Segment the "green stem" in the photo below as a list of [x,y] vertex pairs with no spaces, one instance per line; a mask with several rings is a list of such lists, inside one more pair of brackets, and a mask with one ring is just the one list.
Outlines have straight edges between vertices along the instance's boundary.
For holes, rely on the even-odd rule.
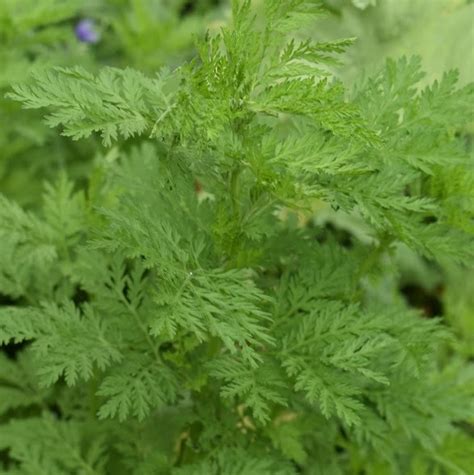
[[240,192],[240,182],[239,178],[242,170],[240,166],[236,166],[230,173],[229,178],[229,190],[231,206],[229,221],[230,225],[228,256],[232,256],[231,259],[232,262],[237,262],[236,256],[238,255],[239,237],[241,233],[241,227],[240,202],[239,198]]
[[232,207],[233,215],[234,219],[239,220],[240,218],[239,196],[240,190],[240,182],[239,178],[242,170],[241,167],[236,167],[231,171],[230,178],[230,191]]
[[354,277],[354,290],[352,296],[353,299],[355,299],[358,293],[358,285],[360,281],[367,273],[371,271],[378,261],[381,256],[392,242],[393,238],[389,236],[385,235],[381,237],[379,245],[375,248],[372,252],[360,267],[358,271]]
[[162,360],[154,343],[145,324],[142,321],[138,313],[134,307],[129,303],[127,299],[124,295],[120,294],[120,300],[125,304],[127,308],[133,316],[135,320],[137,325],[142,332],[158,364],[162,364]]

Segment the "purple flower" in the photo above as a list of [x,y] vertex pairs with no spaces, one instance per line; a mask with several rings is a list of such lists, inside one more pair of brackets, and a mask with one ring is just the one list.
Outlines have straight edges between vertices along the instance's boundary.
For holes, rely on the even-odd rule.
[[100,40],[100,35],[97,29],[93,20],[89,19],[82,19],[76,24],[75,31],[76,36],[79,41],[87,43],[96,43]]

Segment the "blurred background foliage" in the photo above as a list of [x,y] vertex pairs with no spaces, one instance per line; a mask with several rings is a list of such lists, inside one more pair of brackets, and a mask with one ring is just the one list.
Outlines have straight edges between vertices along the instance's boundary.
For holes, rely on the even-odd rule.
[[460,81],[461,85],[473,80],[474,76],[474,54],[473,50],[474,40],[474,3],[470,0],[324,0],[332,13],[331,17],[322,20],[316,27],[317,35],[326,38],[331,37],[350,36],[358,38],[356,43],[346,56],[342,73],[347,82],[356,80],[363,69],[370,74],[387,57],[399,57],[403,55],[420,55],[423,60],[423,67],[427,74],[425,81],[429,82],[441,76],[445,70],[458,69],[460,73]]
[[[13,83],[24,80],[35,68],[54,66],[81,65],[93,71],[105,65],[137,68],[151,75],[163,66],[174,68],[194,55],[193,40],[208,31],[217,29],[231,17],[228,0],[0,0],[0,167],[0,192],[24,206],[35,208],[46,180],[53,180],[59,171],[64,171],[79,184],[94,179],[97,168],[94,164],[111,158],[118,150],[104,151],[101,144],[95,139],[74,143],[42,125],[39,114],[22,112],[17,104],[3,98]],[[474,80],[474,3],[469,0],[324,0],[330,14],[310,26],[315,37],[325,40],[344,37],[358,38],[335,71],[349,89],[364,76],[379,68],[387,57],[417,54],[421,56],[428,83],[440,77],[444,71],[454,68],[459,69],[461,84]],[[426,317],[442,316],[454,329],[458,340],[439,357],[453,364],[463,364],[474,359],[474,270],[460,266],[428,262],[401,247],[397,251],[398,270],[376,282],[367,282],[368,294],[383,300],[402,298],[423,311]],[[303,220],[307,225],[316,224],[330,227],[344,239],[364,239],[365,231],[353,217],[341,215],[321,205]],[[75,26],[84,17],[94,20],[100,39],[95,43],[82,42],[75,36]],[[455,131],[465,137],[466,146],[472,149],[474,125],[469,130]],[[472,201],[474,190],[470,190],[465,198]]]

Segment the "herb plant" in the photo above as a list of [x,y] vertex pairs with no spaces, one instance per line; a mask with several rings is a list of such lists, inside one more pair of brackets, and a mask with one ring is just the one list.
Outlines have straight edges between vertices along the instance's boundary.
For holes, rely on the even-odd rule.
[[353,39],[325,42],[308,40],[308,25],[325,10],[319,3],[300,0],[233,1],[231,25],[197,43],[199,57],[175,69],[164,69],[154,75],[131,68],[104,67],[96,73],[80,67],[37,68],[29,81],[15,85],[7,97],[30,109],[47,109],[46,123],[76,141],[99,134],[106,148],[98,154],[85,185],[71,181],[64,173],[47,185],[38,211],[25,210],[6,196],[0,200],[0,291],[11,303],[0,307],[0,343],[16,349],[14,359],[3,354],[0,360],[0,448],[5,450],[3,474],[174,474],[256,475],[291,474],[468,474],[473,462],[468,422],[472,416],[472,371],[457,358],[443,358],[455,345],[455,337],[441,320],[424,318],[399,295],[396,279],[400,254],[415,254],[430,262],[473,266],[473,170],[464,135],[472,119],[473,84],[458,88],[454,70],[426,87],[419,87],[423,74],[418,57],[389,60],[379,73],[347,89],[329,70]]

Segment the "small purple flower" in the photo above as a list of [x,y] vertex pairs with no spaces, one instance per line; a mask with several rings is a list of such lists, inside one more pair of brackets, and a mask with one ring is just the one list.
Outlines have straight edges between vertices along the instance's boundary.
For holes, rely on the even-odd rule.
[[97,29],[93,20],[89,19],[82,19],[76,24],[75,31],[76,36],[79,41],[87,43],[96,43],[100,40],[100,35]]

